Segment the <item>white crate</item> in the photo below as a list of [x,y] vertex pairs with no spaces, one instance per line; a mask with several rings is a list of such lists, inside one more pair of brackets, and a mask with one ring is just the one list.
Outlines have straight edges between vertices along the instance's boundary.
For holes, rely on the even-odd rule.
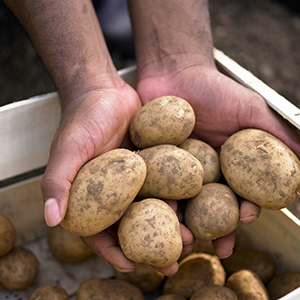
[[[34,284],[24,291],[8,292],[0,289],[0,299],[26,299],[31,291],[44,284],[58,283],[68,291],[69,295],[74,295],[81,281],[92,276],[110,277],[114,274],[112,268],[104,262],[101,258],[95,257],[84,263],[73,265],[62,264],[53,259],[47,244],[46,236],[49,229],[44,222],[43,213],[43,201],[40,189],[40,175],[5,187],[0,189],[0,212],[9,218],[14,224],[18,233],[17,244],[28,248],[36,254],[41,264],[39,275]],[[58,93],[50,93],[0,107],[0,138],[1,142],[0,153],[0,181],[43,167],[47,164],[51,141],[58,127],[60,119],[60,107]],[[257,221],[250,225],[240,225],[238,230],[250,239],[256,249],[267,251],[274,259],[278,273],[289,271],[300,271],[300,221],[286,209],[276,211],[263,210]],[[300,129],[300,110],[220,51],[215,48],[214,53],[216,62],[221,71],[247,87],[261,94],[269,105],[298,129]],[[135,66],[118,71],[120,75],[134,87],[136,80],[136,71]],[[300,288],[281,299],[290,300],[300,299]]]

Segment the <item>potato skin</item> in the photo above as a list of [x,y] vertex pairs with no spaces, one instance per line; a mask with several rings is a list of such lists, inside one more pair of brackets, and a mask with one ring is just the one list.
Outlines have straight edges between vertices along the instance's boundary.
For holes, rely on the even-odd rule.
[[230,187],[239,195],[243,198],[254,203],[263,208],[271,210],[278,210],[291,204],[296,198],[299,191],[300,173],[300,164],[299,160],[296,156],[287,146],[274,136],[264,131],[256,129],[246,129],[238,132],[229,137],[221,147],[220,160],[222,173]]
[[195,156],[201,163],[203,167],[204,171],[203,184],[211,183],[213,182],[217,182],[221,176],[221,172],[220,161],[218,154],[210,145],[200,140],[195,139],[191,138],[187,138],[183,143],[181,143],[178,147],[183,149],[189,152]]
[[192,296],[189,300],[238,300],[238,299],[235,293],[230,289],[224,286],[216,285],[205,285],[197,290]]
[[69,264],[81,262],[86,260],[96,254],[88,247],[84,243],[80,237],[69,232],[60,226],[55,227],[51,228],[48,234],[47,239],[49,247],[54,257],[58,260],[63,263],[69,263]]
[[118,148],[107,152],[91,160],[82,167],[77,174],[71,186],[67,211],[65,217],[61,223],[62,227],[75,235],[84,236],[90,236],[100,232],[112,225],[121,217],[127,208],[134,199],[141,187],[145,179],[147,170],[146,165],[142,158],[130,150]]
[[125,256],[135,262],[143,263],[162,268],[170,265],[178,260],[182,251],[182,242],[180,230],[180,224],[177,216],[170,206],[160,199],[148,198],[141,201],[132,203],[122,217],[118,229],[118,237],[120,246]]
[[190,104],[185,100],[179,97],[169,95],[157,98],[156,98],[144,105],[136,115],[130,126],[130,137],[132,142],[137,148],[141,149],[161,144],[168,144],[177,145],[181,143],[192,133],[195,123],[195,114]]
[[167,295],[162,295],[155,299],[156,300],[186,300],[186,298],[180,295],[174,294],[165,294]]
[[203,186],[198,195],[188,201],[185,213],[185,224],[191,231],[196,238],[207,240],[213,240],[227,235],[234,231],[237,227],[239,222],[239,205],[236,197],[233,191],[226,185],[218,183],[209,183],[204,185]]
[[204,172],[201,163],[192,154],[185,150],[172,145],[160,145],[140,150],[139,155],[145,160],[147,167],[147,175],[144,183],[138,195],[144,198],[148,197],[149,198],[154,197],[154,198],[174,200],[187,199],[193,197],[198,194],[202,186]]
[[220,261],[220,259],[215,256],[209,254],[203,253],[192,253],[182,260],[179,264],[179,268],[177,273],[171,277],[167,278],[164,285],[163,290],[163,294],[178,294],[186,298],[190,298],[195,291],[205,285],[211,284],[220,285],[224,285],[226,277],[225,271]]
[[270,300],[275,300],[280,298],[291,292],[299,287],[300,287],[300,272],[287,272],[276,276],[268,283],[267,288],[268,292],[270,296]]
[[265,286],[264,285],[257,274],[250,270],[244,269],[236,272],[230,275],[226,281],[225,286],[233,290],[237,296],[239,300],[269,300],[269,296]]
[[68,294],[67,293],[61,286],[54,284],[49,284],[51,285],[46,285],[39,288],[32,292],[29,297],[28,300],[68,300],[69,298]]
[[0,214],[0,257],[4,256],[12,250],[15,244],[16,240],[16,231],[14,226],[10,220],[6,217],[4,215]]
[[117,279],[109,279],[93,278],[82,282],[77,291],[76,296],[76,300],[85,300],[89,299],[98,300],[129,300],[127,299],[136,300],[144,300],[144,296],[140,289],[131,283],[123,280]]
[[275,274],[275,265],[271,257],[268,253],[263,252],[252,249],[240,249],[233,252],[231,256],[227,258],[222,260],[222,264],[229,275],[239,270],[244,269],[248,269],[254,271],[260,278],[264,283],[268,282]]
[[16,247],[9,253],[5,256],[0,259],[0,284],[4,289],[11,290],[19,290],[24,289],[29,286],[33,283],[37,275],[39,267],[39,263],[35,255],[30,251],[26,249],[20,247]]

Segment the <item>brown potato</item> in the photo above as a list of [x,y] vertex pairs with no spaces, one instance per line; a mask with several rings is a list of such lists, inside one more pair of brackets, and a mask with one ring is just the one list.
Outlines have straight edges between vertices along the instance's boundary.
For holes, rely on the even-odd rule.
[[118,229],[118,237],[120,246],[125,256],[135,262],[143,263],[162,268],[170,265],[178,260],[182,251],[182,242],[180,230],[180,224],[177,216],[170,206],[160,199],[149,198],[141,201],[132,203],[122,217]]
[[273,300],[278,299],[286,295],[296,289],[300,287],[300,272],[287,272],[276,276],[268,283],[267,288],[270,298],[270,300]]
[[5,255],[12,250],[15,244],[16,240],[16,231],[14,226],[10,220],[6,217],[4,215],[0,214],[0,257]]
[[32,252],[27,249],[18,247],[13,249],[10,253],[0,259],[0,284],[4,289],[11,290],[19,290],[24,289],[32,284],[37,276],[39,267],[39,263],[36,257]]
[[205,285],[211,284],[220,285],[224,285],[225,281],[226,275],[225,271],[220,261],[220,259],[215,256],[209,254],[203,253],[193,253],[188,256],[179,263],[179,269],[177,273],[171,277],[167,278],[164,285],[163,292],[165,294],[178,294],[186,298],[190,298],[195,291],[201,287]]
[[136,263],[136,267],[135,271],[127,273],[123,273],[115,269],[114,268],[114,273],[116,278],[128,281],[134,284],[141,289],[142,292],[146,293],[151,292],[157,289],[161,284],[165,278],[165,275],[157,271],[149,265],[147,264],[140,263]]
[[61,286],[54,284],[49,284],[51,285],[46,285],[42,286],[31,293],[28,299],[29,300],[67,300],[70,298],[69,297],[66,291]]
[[47,239],[50,249],[54,257],[58,260],[63,263],[76,263],[84,261],[96,254],[88,247],[84,243],[80,237],[69,232],[60,226],[55,227],[51,228],[48,234]]
[[210,183],[203,185],[198,195],[188,201],[185,212],[185,224],[191,231],[196,238],[207,240],[213,240],[227,235],[234,231],[237,227],[239,222],[239,204],[233,191],[226,185],[218,183]]
[[191,300],[238,300],[237,296],[236,295],[232,290],[227,287],[218,285],[205,285],[200,288],[194,293],[190,299]]
[[269,300],[269,296],[267,291],[263,283],[260,279],[258,275],[254,272],[250,270],[243,269],[236,272],[230,275],[226,281],[225,286],[233,290],[237,296],[239,300]]
[[183,143],[181,143],[178,147],[183,149],[189,152],[195,156],[201,163],[204,169],[203,184],[211,183],[213,182],[217,182],[221,176],[220,160],[217,152],[208,144],[200,140],[195,139],[191,138],[187,138]]
[[186,298],[180,295],[172,294],[165,294],[167,295],[162,295],[155,299],[156,300],[186,300]]
[[221,169],[228,184],[234,191],[243,198],[254,203],[263,208],[273,210],[278,210],[291,204],[296,198],[300,190],[300,164],[299,160],[296,156],[287,146],[274,136],[264,131],[256,129],[246,129],[238,132],[229,137],[222,146],[220,156]]
[[147,167],[147,175],[144,183],[138,195],[142,197],[176,200],[185,199],[193,197],[198,194],[202,186],[203,178],[203,168],[199,160],[198,160],[189,152],[172,145],[160,145],[140,150],[139,155],[145,160]]
[[82,167],[77,174],[71,186],[67,211],[65,217],[61,223],[62,227],[75,235],[84,236],[91,236],[104,230],[120,219],[120,218],[136,196],[144,182],[147,170],[146,165],[141,156],[129,150],[119,148],[107,152],[91,160]]
[[111,279],[91,278],[81,283],[77,291],[76,296],[76,300],[85,300],[89,299],[98,300],[129,300],[127,299],[136,300],[144,300],[144,296],[141,290],[136,286],[130,282],[118,279]]
[[195,115],[193,109],[187,101],[181,98],[174,96],[164,96],[152,100],[143,106],[137,114],[131,124],[130,129],[130,137],[133,144],[140,149],[150,147],[161,144],[168,144],[177,145],[181,143],[192,133],[195,123]]
[[265,284],[268,281],[274,276],[275,272],[275,265],[271,256],[267,253],[259,251],[252,249],[241,249],[233,252],[231,256],[227,258],[222,260],[222,265],[224,266],[225,270],[229,275],[239,270],[244,269],[248,269],[254,271],[260,278]]

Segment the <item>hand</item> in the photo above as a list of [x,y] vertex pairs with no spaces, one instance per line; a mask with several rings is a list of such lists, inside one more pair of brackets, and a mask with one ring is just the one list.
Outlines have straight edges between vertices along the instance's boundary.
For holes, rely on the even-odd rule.
[[[213,66],[195,64],[184,69],[175,68],[170,72],[161,72],[157,69],[148,74],[146,68],[140,71],[140,78],[137,89],[143,103],[144,104],[157,97],[165,95],[175,95],[185,99],[193,106],[196,116],[196,122],[193,134],[201,140],[206,142],[216,149],[218,149],[230,135],[244,128],[254,127],[267,131],[275,135],[290,147],[300,157],[300,147],[299,140],[293,129],[273,113],[261,96],[237,83],[221,73]],[[241,201],[240,216],[241,223],[249,224],[256,220],[261,212],[258,206],[247,201]],[[234,234],[221,238],[213,242],[215,252],[221,259],[231,255],[234,244]]]

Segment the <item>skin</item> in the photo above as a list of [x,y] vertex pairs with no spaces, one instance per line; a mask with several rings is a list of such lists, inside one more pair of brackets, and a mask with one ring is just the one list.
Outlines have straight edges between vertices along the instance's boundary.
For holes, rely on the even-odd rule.
[[[97,18],[90,0],[57,1],[53,0],[32,1],[28,0],[4,0],[7,5],[19,19],[27,31],[40,56],[57,86],[62,106],[62,121],[51,146],[49,162],[42,180],[41,186],[45,202],[45,220],[50,227],[60,223],[65,214],[70,186],[76,174],[82,165],[92,158],[121,145],[131,121],[142,105],[154,98],[168,94],[176,95],[187,100],[195,110],[196,120],[194,135],[217,149],[233,133],[243,128],[253,127],[262,129],[274,134],[290,147],[300,157],[300,146],[298,138],[292,129],[272,112],[261,97],[218,72],[214,64],[212,52],[213,46],[207,1],[192,0],[186,1],[128,0],[135,42],[138,71],[138,84],[136,92],[121,79],[117,73],[105,44]],[[131,272],[136,266],[123,255],[110,229],[88,238],[84,238],[85,243],[110,264],[122,272]],[[240,218],[243,223],[250,224],[259,216],[260,208],[246,201],[241,202]],[[215,252],[221,258],[229,256],[234,245],[234,234],[214,241]],[[181,232],[184,245],[183,252],[189,253],[193,246],[193,235],[182,225]],[[175,264],[160,271],[169,276],[177,271],[179,265]]]

